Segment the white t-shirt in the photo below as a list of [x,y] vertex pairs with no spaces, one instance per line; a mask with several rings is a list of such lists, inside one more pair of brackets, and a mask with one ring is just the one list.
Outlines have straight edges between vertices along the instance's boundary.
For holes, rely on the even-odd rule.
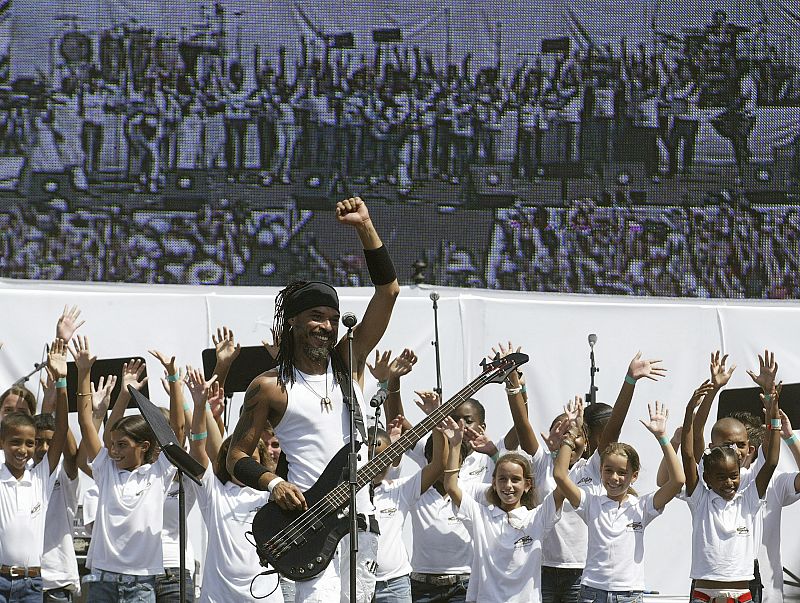
[[521,507],[508,513],[495,505],[486,506],[476,501],[464,491],[458,513],[464,519],[465,525],[471,534],[474,553],[466,601],[493,601],[510,603],[540,601],[539,583],[542,555],[541,546],[542,538],[558,519],[560,513],[556,510],[552,496],[547,496],[541,505],[533,509]]
[[422,470],[418,470],[414,475],[383,482],[374,489],[374,503],[380,530],[378,545],[376,580],[386,581],[411,573],[411,566],[403,537],[404,521],[409,511],[421,496],[421,480]]
[[412,525],[413,545],[411,563],[414,572],[437,574],[469,574],[472,562],[472,549],[471,538],[460,517],[454,511],[449,495],[442,495],[432,486],[424,493],[409,513]]
[[737,581],[752,580],[754,575],[755,544],[754,523],[763,502],[758,496],[755,480],[738,490],[731,501],[727,501],[708,488],[703,480],[699,480],[694,491],[686,500],[692,516],[692,559],[690,577],[696,580]]
[[[178,568],[180,564],[179,502],[179,484],[174,480],[170,486],[165,499],[163,513],[163,526],[161,534],[164,568]],[[190,479],[184,479],[184,495],[185,515],[188,516],[196,501],[196,489],[186,487]],[[186,543],[185,558],[186,567],[191,571],[194,567],[195,555],[191,542],[187,535]]]
[[50,473],[48,462],[42,462],[31,469],[26,468],[21,478],[17,480],[4,463],[0,465],[0,564],[9,566],[40,567],[44,544],[44,526],[47,507],[56,479],[56,472]]
[[160,453],[155,463],[142,465],[133,471],[119,470],[104,446],[91,464],[94,479],[99,489],[98,506],[89,551],[93,569],[135,575],[157,575],[163,573],[161,534],[163,523],[163,509],[167,491],[176,471],[164,454]]
[[[568,501],[564,499],[560,519],[555,525],[554,529],[547,533],[542,544],[543,556],[542,566],[579,569],[585,567],[588,542],[588,527]],[[588,460],[581,458],[569,469],[570,479],[580,488],[595,495],[602,495],[604,491],[601,481],[599,452],[595,452]],[[552,473],[554,460],[550,454],[544,454],[544,462],[547,476],[539,483],[544,483],[540,494],[543,496],[554,491],[556,486]]]
[[[464,484],[472,482],[491,483],[494,466],[494,462],[491,457],[485,454],[474,451],[464,458],[459,473],[459,484]],[[417,463],[420,467],[424,467],[427,463],[424,453],[426,439],[423,438],[410,450],[406,454],[410,459]],[[503,438],[502,438],[495,443],[496,448],[501,452],[505,451]]]
[[[44,553],[42,559],[42,577],[44,589],[67,588],[76,592],[80,590],[80,581],[72,534],[72,529],[77,508],[79,480],[77,474],[74,480],[69,478],[61,465],[55,473],[57,477],[46,513],[44,539]],[[45,458],[41,463],[47,463]]]
[[283,600],[276,573],[252,580],[266,569],[260,565],[256,549],[246,535],[252,528],[252,521],[258,510],[268,501],[269,493],[248,487],[241,487],[231,482],[222,484],[215,475],[210,463],[202,478],[202,488],[189,481],[185,487],[195,491],[197,502],[208,532],[208,540],[200,601],[208,603],[228,603],[250,601],[255,597],[262,597],[273,591],[268,597],[259,600],[269,603],[281,603]]
[[588,525],[588,543],[586,563],[581,582],[587,586],[608,591],[644,591],[644,530],[651,521],[662,513],[653,506],[654,493],[639,497],[629,494],[621,503],[611,499],[604,494],[600,495],[581,490],[581,502],[576,511]]
[[781,524],[782,508],[800,500],[800,496],[795,489],[795,479],[798,473],[788,472],[773,475],[767,490],[765,504],[761,507],[760,520],[756,522],[756,528],[757,555],[761,580],[763,585],[762,600],[767,602],[781,601],[783,597],[783,576],[781,554]]

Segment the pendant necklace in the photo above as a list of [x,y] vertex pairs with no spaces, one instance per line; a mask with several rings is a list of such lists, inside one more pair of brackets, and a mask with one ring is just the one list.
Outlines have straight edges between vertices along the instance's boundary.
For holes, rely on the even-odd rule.
[[305,387],[315,395],[320,397],[320,402],[321,410],[329,412],[332,411],[332,401],[328,394],[328,382],[327,369],[325,375],[325,396],[320,396],[308,382],[300,371],[298,369],[298,374],[302,380]]

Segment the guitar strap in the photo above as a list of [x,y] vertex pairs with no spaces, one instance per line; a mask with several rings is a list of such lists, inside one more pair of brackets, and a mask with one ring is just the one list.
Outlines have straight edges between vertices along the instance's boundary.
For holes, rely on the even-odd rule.
[[[360,404],[356,403],[355,406],[355,424],[363,443],[367,443],[368,441],[365,428],[365,424],[361,410]],[[346,405],[350,408],[352,403],[348,395],[343,392],[343,399]]]

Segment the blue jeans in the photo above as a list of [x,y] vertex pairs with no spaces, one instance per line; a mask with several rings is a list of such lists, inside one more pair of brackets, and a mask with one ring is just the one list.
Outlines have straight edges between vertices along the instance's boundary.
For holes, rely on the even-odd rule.
[[433,585],[422,582],[411,580],[412,599],[416,603],[464,603],[466,599],[466,594],[469,582],[469,576],[464,576],[455,585],[439,586]]
[[643,591],[607,591],[583,585],[582,584],[579,597],[580,603],[643,603]]
[[376,585],[374,603],[412,603],[411,588],[411,583],[409,575],[404,575],[385,581],[377,580]]
[[43,599],[43,590],[41,577],[30,578],[26,577],[17,577],[10,579],[4,576],[0,576],[0,603],[41,603]]
[[44,591],[43,603],[70,603],[73,599],[72,591],[65,588],[55,588]]
[[[165,568],[165,573],[155,577],[155,594],[157,603],[180,603],[180,573],[179,568]],[[194,586],[192,576],[188,569],[184,569],[184,577],[186,585],[185,596],[185,603],[191,603],[195,601],[195,597]]]
[[577,603],[579,598],[581,586],[582,568],[561,568],[542,566],[541,571],[541,587],[542,603]]
[[89,591],[85,603],[156,603],[155,588],[155,576],[140,576],[137,581],[124,582],[120,581],[96,581],[84,582]]

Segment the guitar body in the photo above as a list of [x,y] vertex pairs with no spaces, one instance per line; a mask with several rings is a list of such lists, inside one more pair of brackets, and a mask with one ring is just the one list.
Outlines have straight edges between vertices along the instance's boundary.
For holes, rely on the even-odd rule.
[[[282,554],[278,554],[270,547],[270,543],[276,535],[309,511],[287,511],[279,507],[276,502],[272,501],[259,510],[253,520],[253,533],[262,564],[268,563],[282,575],[292,580],[303,581],[312,579],[325,569],[335,554],[339,540],[349,533],[350,525],[349,516],[340,511],[325,514],[311,524],[311,528],[290,541]],[[309,509],[331,492],[335,487],[345,480],[350,448],[349,443],[337,452],[313,486],[303,493]]]

